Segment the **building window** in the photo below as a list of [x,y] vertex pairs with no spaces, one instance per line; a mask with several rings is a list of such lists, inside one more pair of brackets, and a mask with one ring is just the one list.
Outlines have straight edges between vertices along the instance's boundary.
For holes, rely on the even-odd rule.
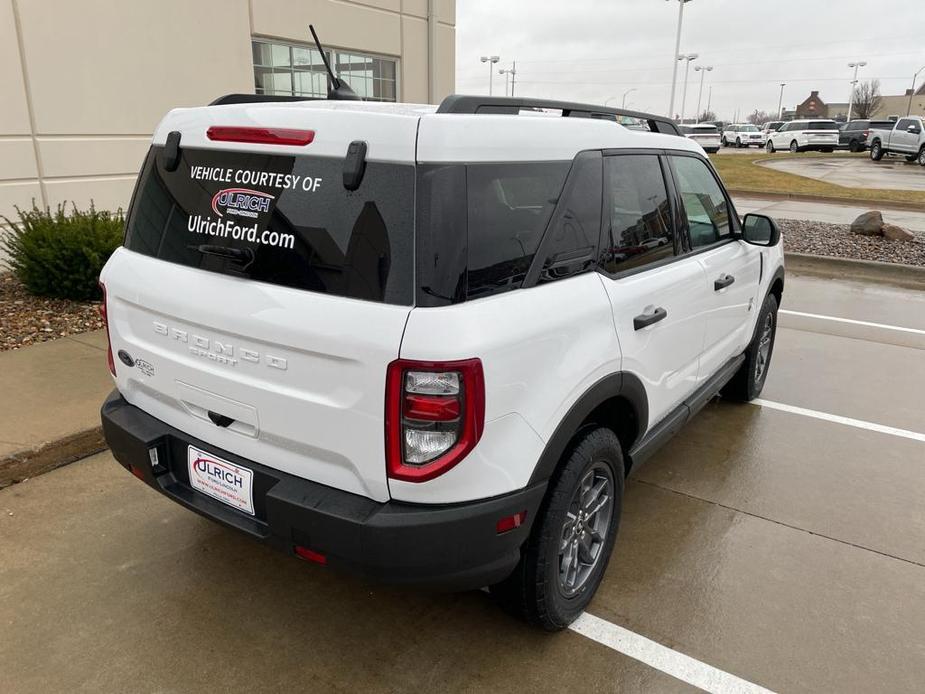
[[[266,40],[252,40],[255,84],[255,94],[293,95],[324,98],[327,94],[327,76],[321,56],[317,49],[301,45],[273,42]],[[346,81],[359,96],[367,100],[393,102],[397,100],[396,61],[350,51],[328,50],[328,56],[337,74]]]

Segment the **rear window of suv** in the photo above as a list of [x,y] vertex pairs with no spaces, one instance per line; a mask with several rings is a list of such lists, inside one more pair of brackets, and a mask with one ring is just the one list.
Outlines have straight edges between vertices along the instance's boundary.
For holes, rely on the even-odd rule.
[[832,121],[811,121],[803,126],[802,130],[837,130],[838,126],[836,122]]
[[361,186],[353,193],[343,187],[343,159],[184,148],[176,171],[165,170],[161,147],[151,148],[139,178],[126,226],[125,246],[130,250],[174,263],[232,276],[333,295],[408,306],[413,302],[414,222],[414,169],[413,165],[368,162]]

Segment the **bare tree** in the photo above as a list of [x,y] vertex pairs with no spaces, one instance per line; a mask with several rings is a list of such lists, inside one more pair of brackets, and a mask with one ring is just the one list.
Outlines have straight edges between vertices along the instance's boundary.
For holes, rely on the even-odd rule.
[[761,111],[756,109],[753,113],[748,116],[747,120],[748,122],[757,126],[763,125],[771,120],[771,117],[765,111]]
[[705,110],[698,116],[698,122],[701,123],[707,122],[711,122],[716,120],[716,115],[713,111],[709,110]]
[[854,88],[852,116],[859,119],[868,119],[882,107],[882,99],[879,80],[875,79],[867,82],[861,82]]

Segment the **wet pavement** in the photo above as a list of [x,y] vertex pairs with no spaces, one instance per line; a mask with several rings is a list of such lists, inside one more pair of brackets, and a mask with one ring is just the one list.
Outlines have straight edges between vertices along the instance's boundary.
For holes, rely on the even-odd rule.
[[867,158],[854,157],[850,158],[809,158],[789,157],[785,159],[760,161],[760,165],[784,172],[817,179],[837,185],[854,188],[892,189],[897,190],[925,190],[925,168],[915,163],[907,163],[903,157],[891,157],[875,162]]
[[[843,204],[762,198],[759,193],[753,196],[739,195],[733,196],[736,210],[740,215],[751,213],[760,213],[779,219],[790,219],[814,221],[836,224],[850,224],[861,214],[873,209],[881,210],[884,221],[915,231],[925,232],[925,211],[920,211],[886,208],[880,203]],[[925,186],[925,171],[921,185]]]
[[[0,692],[363,691],[692,691],[691,685],[571,631],[542,635],[505,616],[485,594],[433,595],[372,585],[278,554],[182,509],[141,484],[104,453],[0,492]],[[617,550],[589,613],[742,679],[776,691],[821,692],[921,691],[925,659],[925,442],[760,406],[713,402],[629,481]],[[894,325],[925,333],[925,294],[856,283],[789,277],[781,323],[764,400],[925,433],[925,350],[896,341],[893,330],[799,316],[803,313]]]

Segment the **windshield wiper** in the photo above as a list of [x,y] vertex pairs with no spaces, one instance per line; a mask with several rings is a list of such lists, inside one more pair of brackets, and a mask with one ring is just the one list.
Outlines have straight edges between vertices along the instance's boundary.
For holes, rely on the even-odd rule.
[[254,251],[248,248],[241,249],[209,244],[202,244],[197,247],[197,250],[204,255],[211,255],[227,259],[240,264],[245,271],[253,262],[255,257]]

